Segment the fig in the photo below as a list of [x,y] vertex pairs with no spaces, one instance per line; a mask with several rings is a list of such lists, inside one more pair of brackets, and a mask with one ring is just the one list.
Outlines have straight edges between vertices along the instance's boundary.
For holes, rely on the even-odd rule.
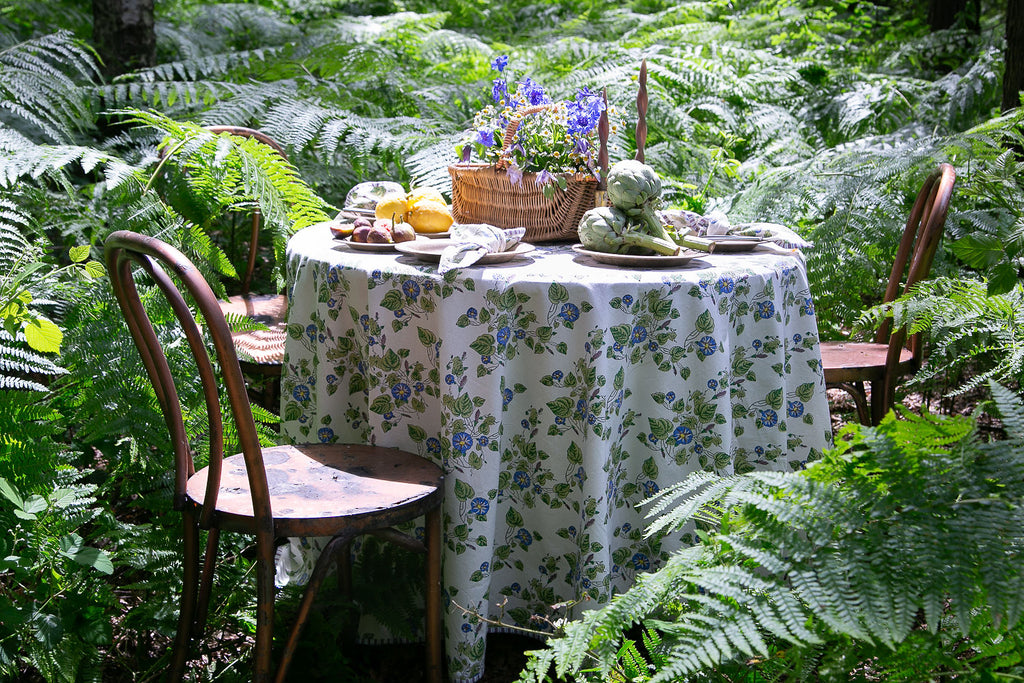
[[369,234],[372,229],[372,227],[363,225],[365,226],[359,226],[354,228],[351,238],[352,242],[359,242],[364,243],[368,241]]
[[392,238],[395,243],[410,241],[416,239],[416,233],[412,226],[407,223],[397,223],[392,230]]
[[385,228],[375,225],[368,230],[366,242],[371,243],[383,244],[393,242],[391,232]]
[[372,225],[372,221],[365,217],[359,217],[354,220],[354,227],[360,227],[364,226],[369,227]]

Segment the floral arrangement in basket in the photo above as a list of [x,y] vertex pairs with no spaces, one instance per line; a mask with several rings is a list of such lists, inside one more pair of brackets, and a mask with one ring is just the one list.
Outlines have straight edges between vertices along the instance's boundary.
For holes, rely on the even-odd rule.
[[614,130],[610,115],[618,116],[603,96],[582,88],[572,100],[553,101],[541,86],[529,77],[513,82],[506,73],[508,56],[499,56],[491,65],[498,75],[493,81],[492,102],[475,115],[473,125],[455,147],[461,163],[448,167],[452,178],[452,208],[457,222],[484,222],[504,228],[526,227],[526,240],[537,241],[572,239],[582,214],[594,205],[596,192],[607,168],[607,142],[609,131]]
[[[491,65],[498,75],[493,81],[492,102],[475,114],[473,126],[456,146],[456,151],[462,162],[480,161],[505,169],[513,183],[521,182],[524,173],[537,173],[535,181],[549,198],[558,186],[563,191],[566,187],[565,174],[585,174],[600,180],[599,155],[600,144],[598,127],[603,112],[608,111],[610,130],[615,133],[618,127],[614,120],[618,113],[614,107],[609,107],[601,94],[594,93],[585,87],[579,90],[573,100],[553,101],[540,84],[528,77],[513,83],[514,90],[510,90],[509,78],[506,72],[509,56],[503,55],[496,58]],[[507,145],[505,140],[511,123],[515,132]]]

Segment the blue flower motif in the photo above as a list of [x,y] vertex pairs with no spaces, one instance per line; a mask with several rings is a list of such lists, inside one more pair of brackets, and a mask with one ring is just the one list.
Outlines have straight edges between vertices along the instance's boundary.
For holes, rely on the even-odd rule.
[[521,489],[527,489],[530,485],[530,477],[528,473],[522,470],[517,470],[513,476],[513,482]]
[[489,571],[489,562],[485,561],[481,563],[480,567],[480,571],[485,573]]
[[592,584],[591,580],[587,577],[582,578],[582,585],[584,589],[588,589],[590,588]]
[[765,455],[765,451],[764,447],[759,445],[760,446],[755,446],[754,450],[756,455],[761,456]]
[[369,330],[369,323],[370,319],[367,314],[360,315],[359,321],[365,333]]
[[648,433],[647,438],[648,436],[648,440],[651,444],[655,444],[659,442],[659,439],[653,433]]
[[317,332],[316,324],[309,324],[305,330],[306,334],[310,341],[315,341]]
[[329,443],[334,436],[333,428],[332,430],[330,427],[323,427],[318,430],[317,434],[319,439],[321,443]]
[[294,386],[292,393],[294,399],[299,402],[309,402],[311,394],[308,386],[304,384]]
[[572,537],[575,538],[577,534],[577,530],[575,526],[574,525],[570,525],[567,529],[568,534]]
[[393,411],[390,410],[382,414],[381,418],[387,421],[393,420],[395,416]]
[[472,446],[473,440],[472,436],[468,433],[463,431],[457,433],[452,436],[452,446],[461,453],[465,453]]
[[684,445],[690,443],[694,437],[691,429],[683,425],[678,425],[674,431],[672,437],[676,445]]
[[760,418],[763,426],[768,427],[774,427],[778,422],[778,416],[775,410],[769,409],[760,411]]
[[500,73],[503,72],[507,65],[509,60],[509,55],[500,55],[493,60],[491,64],[492,69],[496,70]]
[[558,316],[568,323],[572,323],[579,319],[580,311],[576,305],[571,303],[564,303],[561,307]]
[[484,498],[478,497],[469,502],[469,514],[474,515],[478,517],[482,517],[486,516],[487,512],[490,508],[490,503]]
[[621,527],[622,532],[624,533],[628,533],[631,529],[632,528],[630,523],[626,522]]
[[762,302],[758,302],[757,307],[757,312],[756,317],[759,319],[767,319],[773,317],[775,313],[774,304],[772,301],[764,301]]
[[371,276],[373,280],[378,281],[382,280],[383,274],[380,269],[376,269],[371,272]]
[[562,371],[560,370],[555,370],[555,371],[551,373],[551,376],[554,381],[558,381],[562,380],[564,375]]
[[425,390],[425,386],[424,382],[420,381],[419,381],[414,384],[414,391],[418,393],[422,392]]
[[800,417],[804,412],[804,404],[798,400],[789,401],[787,407],[787,414],[789,417],[796,418]]
[[336,284],[340,281],[339,268],[336,266],[332,266],[328,271],[327,278],[327,282],[330,284]]
[[516,330],[515,335],[517,339],[524,339],[526,335],[526,333],[524,329],[520,328]]
[[494,132],[492,130],[484,129],[478,129],[474,138],[474,142],[482,145],[485,147],[493,147],[495,142]]
[[472,625],[468,623],[462,623],[461,628],[462,632],[466,633],[470,633],[473,629]]
[[489,436],[488,438],[485,434],[484,436],[479,436],[477,440],[478,440],[478,443],[482,446],[486,446],[489,442]]
[[706,336],[699,340],[696,344],[698,351],[705,356],[711,356],[717,351],[717,342],[712,336]]
[[471,307],[467,310],[466,314],[468,318],[472,319],[476,319],[478,314],[478,313],[477,309]]
[[647,328],[641,325],[638,325],[633,328],[630,339],[631,344],[638,344],[643,342],[647,339],[648,333]]
[[587,403],[582,399],[578,399],[576,406],[575,415],[582,416],[586,414],[588,407]]
[[693,448],[694,452],[699,455],[703,453],[704,449],[702,445],[700,444],[695,444]]
[[713,391],[717,390],[718,386],[718,382],[714,379],[711,379],[707,381],[707,388]]
[[491,355],[489,354],[484,354],[486,355],[481,355],[480,360],[481,363],[486,365],[491,363]]
[[517,582],[513,582],[509,587],[512,591],[517,593],[521,591],[521,587],[519,583]]
[[587,477],[584,469],[581,465],[573,476],[579,483],[582,487]]
[[331,308],[335,308],[337,305],[337,299],[334,297],[330,297],[328,301],[328,307]]
[[758,350],[762,348],[762,343],[760,339],[755,339],[752,343],[752,347],[754,350]]
[[725,276],[720,278],[717,284],[718,292],[725,294],[731,293],[734,289],[735,283],[732,277]]
[[629,294],[622,296],[621,300],[623,305],[628,307],[632,305],[633,301],[633,297]]
[[445,377],[445,383],[449,385],[454,385],[456,381],[456,379],[454,375],[450,373],[448,373]]
[[409,400],[412,392],[408,384],[400,382],[394,385],[391,390],[391,393],[397,402],[405,402]]
[[797,333],[795,334],[794,334],[792,338],[795,345],[797,345],[801,343],[803,338],[801,334]]
[[615,342],[613,345],[613,351],[617,353],[622,351],[623,349],[623,345],[619,342]]
[[399,308],[394,311],[394,317],[399,318],[403,317],[405,314],[404,308]]
[[525,429],[529,429],[530,425],[530,424],[527,419],[523,419],[521,422],[521,427]]
[[564,425],[566,421],[564,416],[557,416],[554,418],[555,424],[560,425]]
[[642,485],[644,495],[647,497],[651,496],[657,493],[660,489],[657,483],[652,480],[649,480]]
[[431,437],[426,440],[426,447],[428,453],[437,454],[441,454],[441,444],[440,440],[434,437]]
[[800,313],[803,315],[813,315],[815,310],[814,307],[813,300],[808,297],[804,301],[800,308]]
[[524,548],[532,544],[533,538],[529,531],[524,528],[520,528],[516,535],[517,539]]
[[406,280],[403,284],[402,289],[405,295],[409,298],[415,301],[420,294],[421,290],[420,286],[415,280]]
[[325,378],[326,383],[329,385],[333,385],[337,383],[338,379],[336,375],[332,374],[328,374]]
[[498,344],[505,346],[509,340],[511,336],[511,329],[507,326],[503,326],[497,331],[496,337]]
[[533,488],[533,492],[538,495],[542,493],[543,489],[542,488],[539,484],[534,484]]
[[502,400],[503,408],[507,407],[513,399],[514,394],[511,388],[505,388],[502,393],[503,397]]
[[634,568],[639,571],[650,569],[650,563],[649,559],[645,554],[637,552],[633,556],[631,561]]

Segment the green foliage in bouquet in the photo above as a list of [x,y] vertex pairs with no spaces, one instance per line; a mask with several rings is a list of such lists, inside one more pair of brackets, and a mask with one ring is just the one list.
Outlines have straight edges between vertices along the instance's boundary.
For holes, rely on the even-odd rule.
[[[610,132],[618,126],[610,121],[617,113],[613,107],[608,107],[601,96],[584,87],[577,92],[573,100],[553,100],[540,84],[528,76],[514,83],[514,89],[510,89],[509,77],[505,74],[509,57],[502,55],[492,61],[492,67],[499,75],[493,80],[492,102],[474,115],[473,129],[466,132],[455,149],[462,162],[478,161],[506,168],[514,183],[521,182],[523,173],[538,173],[536,183],[545,186],[545,193],[554,192],[554,184],[564,189],[566,181],[553,175],[560,173],[580,173],[599,178],[598,159],[599,145],[598,126],[603,112],[608,111]],[[514,136],[506,149],[504,142],[509,123],[517,122]]]

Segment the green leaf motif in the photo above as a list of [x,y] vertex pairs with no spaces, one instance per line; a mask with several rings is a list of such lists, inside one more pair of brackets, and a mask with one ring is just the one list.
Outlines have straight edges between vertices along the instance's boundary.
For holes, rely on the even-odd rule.
[[573,409],[574,403],[572,399],[568,397],[561,397],[546,404],[548,407],[556,417],[568,418],[570,416]]
[[418,337],[421,344],[427,347],[431,347],[436,343],[437,339],[436,335],[428,329],[422,327],[418,327],[417,330]]
[[489,334],[481,335],[469,345],[475,351],[482,356],[493,354],[495,342],[495,338]]
[[[457,499],[461,501],[469,500],[474,494],[474,490],[469,484],[462,480],[456,480],[454,487],[454,493]],[[468,537],[468,530],[466,534],[463,538]]]
[[771,391],[765,398],[766,403],[772,408],[779,411],[782,407],[784,398],[783,389],[779,388]]
[[797,387],[795,394],[801,401],[806,402],[810,401],[814,397],[816,384],[808,382],[802,384]]
[[556,283],[552,283],[548,290],[548,297],[552,303],[563,303],[569,301],[569,295],[567,290],[563,285]]
[[673,425],[669,420],[661,418],[649,418],[648,420],[651,434],[653,434],[655,438],[664,440],[673,432]]
[[387,396],[379,396],[371,403],[370,408],[371,412],[382,415],[392,410],[393,406],[391,397]]
[[391,311],[397,310],[403,306],[404,302],[404,295],[397,290],[391,290],[385,295],[381,301],[381,305],[385,308]]
[[509,527],[518,528],[523,525],[523,519],[520,513],[514,508],[509,508],[505,517],[506,522]]
[[714,332],[714,321],[709,311],[706,310],[697,317],[695,324],[695,329],[700,332],[707,334]]

